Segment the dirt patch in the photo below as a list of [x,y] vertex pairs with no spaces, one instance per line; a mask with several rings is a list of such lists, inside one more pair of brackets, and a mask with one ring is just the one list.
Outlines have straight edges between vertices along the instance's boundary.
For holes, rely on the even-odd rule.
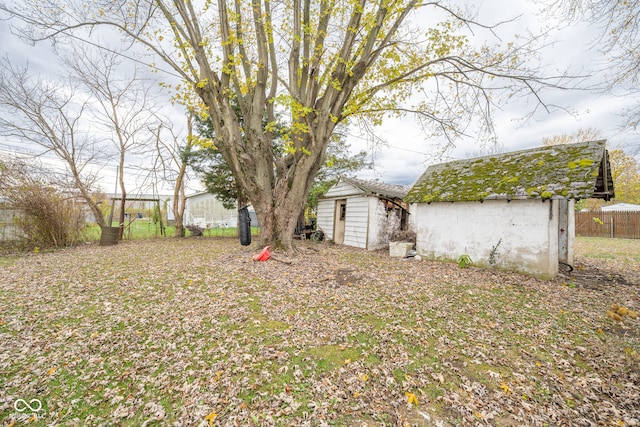
[[600,290],[613,285],[618,285],[639,286],[637,275],[632,271],[621,270],[614,266],[608,266],[600,267],[596,265],[591,261],[586,259],[579,259],[576,263],[572,271],[561,271],[558,278],[571,282],[577,286],[596,290]]

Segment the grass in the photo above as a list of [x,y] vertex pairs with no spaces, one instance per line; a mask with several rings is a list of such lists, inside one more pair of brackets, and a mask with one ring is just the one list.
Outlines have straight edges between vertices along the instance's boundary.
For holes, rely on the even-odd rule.
[[[175,232],[175,226],[164,226],[165,232],[162,236],[159,224],[155,224],[151,221],[143,220],[136,220],[125,225],[124,240],[136,240],[167,237],[173,237]],[[237,227],[227,227],[225,228],[213,228],[205,229],[203,233],[204,237],[238,237]],[[86,226],[82,233],[84,240],[88,242],[100,241],[100,227],[94,224]],[[252,226],[252,235],[259,235],[259,228]],[[187,237],[191,235],[190,230],[185,230]],[[114,228],[118,226],[118,223],[113,223]]]
[[12,265],[18,258],[14,256],[1,256],[0,254],[0,267],[6,267]]
[[632,239],[618,239],[591,237],[576,237],[576,252],[581,256],[588,259],[606,259],[619,260],[624,263],[634,263],[640,261],[640,240]]
[[[422,414],[454,424],[526,425],[581,424],[581,416],[598,417],[606,425],[635,417],[640,387],[634,371],[640,361],[640,322],[615,323],[604,315],[611,302],[640,301],[638,286],[608,284],[602,290],[563,286],[561,280],[547,282],[494,269],[460,268],[454,263],[398,262],[385,254],[311,242],[299,243],[313,247],[288,264],[276,262],[256,263],[250,260],[257,247],[242,248],[235,239],[157,239],[146,241],[127,241],[112,247],[90,246],[17,258],[0,267],[0,371],[5,395],[12,401],[0,408],[0,425],[26,422],[27,414],[16,413],[10,405],[16,397],[43,400],[43,418],[30,425],[208,425],[204,417],[216,413],[215,425],[296,425],[323,421],[330,425],[425,425]],[[577,239],[577,257],[592,253],[601,268],[613,265],[619,273],[640,268],[632,263],[638,242],[615,242]],[[600,403],[595,409],[581,396],[595,396]],[[409,403],[405,393],[414,393],[419,404]],[[349,283],[337,276],[349,270]],[[333,271],[334,281],[324,278]]]

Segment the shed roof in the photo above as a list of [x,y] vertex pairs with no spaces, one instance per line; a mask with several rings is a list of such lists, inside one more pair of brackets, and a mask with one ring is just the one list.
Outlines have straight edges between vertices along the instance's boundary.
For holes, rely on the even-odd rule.
[[406,196],[409,189],[408,187],[400,185],[382,183],[378,181],[357,179],[358,178],[351,178],[343,177],[339,180],[350,184],[368,194],[390,198],[398,198],[402,199]]
[[454,161],[430,166],[409,191],[406,200],[410,202],[434,202],[479,201],[493,199],[538,199],[561,198],[569,199],[602,198],[608,200],[614,196],[614,191],[605,140],[598,140],[573,144],[557,145],[471,159]]
[[601,211],[631,211],[635,212],[640,211],[640,205],[638,204],[620,203],[601,207]]

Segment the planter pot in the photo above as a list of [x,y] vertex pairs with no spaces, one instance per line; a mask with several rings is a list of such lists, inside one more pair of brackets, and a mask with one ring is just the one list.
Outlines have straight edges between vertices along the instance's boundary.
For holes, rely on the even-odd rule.
[[105,246],[114,245],[118,243],[119,231],[119,227],[102,227],[101,233],[100,246]]

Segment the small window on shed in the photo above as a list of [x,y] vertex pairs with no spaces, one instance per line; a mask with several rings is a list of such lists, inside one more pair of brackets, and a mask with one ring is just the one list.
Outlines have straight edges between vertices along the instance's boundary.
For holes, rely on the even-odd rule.
[[339,219],[340,221],[344,221],[346,217],[346,204],[341,204],[340,207],[340,214]]

